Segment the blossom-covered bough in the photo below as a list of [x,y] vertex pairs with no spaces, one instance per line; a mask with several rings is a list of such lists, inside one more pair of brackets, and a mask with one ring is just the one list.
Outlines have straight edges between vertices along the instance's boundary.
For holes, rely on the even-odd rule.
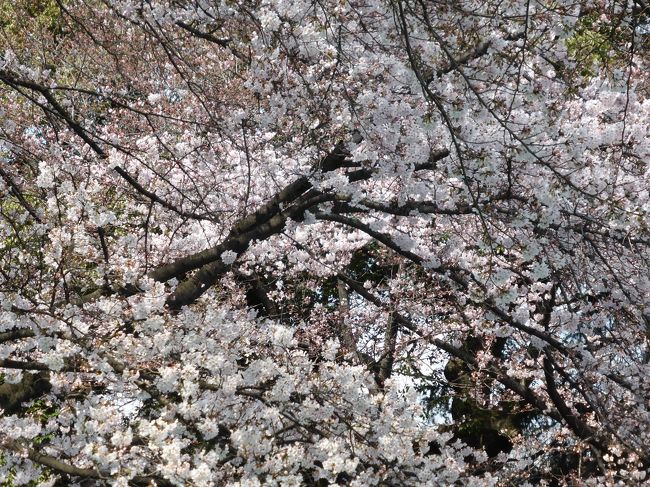
[[0,76],[0,408],[0,477],[10,485],[563,485],[642,485],[650,468],[650,250],[648,41],[642,28],[650,14],[645,1],[340,1],[2,0]]

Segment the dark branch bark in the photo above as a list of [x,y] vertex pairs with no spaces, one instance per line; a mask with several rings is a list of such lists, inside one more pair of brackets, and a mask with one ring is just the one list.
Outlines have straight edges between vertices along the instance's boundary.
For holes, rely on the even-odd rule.
[[[158,282],[164,282],[206,265],[219,259],[222,253],[227,250],[232,250],[239,253],[245,249],[250,241],[237,243],[237,236],[252,232],[280,214],[282,206],[286,206],[296,201],[299,197],[312,188],[312,184],[307,176],[303,176],[285,187],[254,212],[248,215],[237,222],[224,242],[217,246],[177,260],[171,263],[159,267],[151,272],[149,276]],[[335,149],[317,164],[313,167],[314,171],[319,169],[325,172],[331,171],[340,167],[346,162],[348,155],[340,143]],[[261,236],[265,231],[259,231]],[[268,236],[277,232],[271,232]]]
[[380,232],[374,230],[368,225],[359,220],[336,214],[330,213],[319,212],[314,215],[316,219],[321,220],[335,222],[354,228],[361,230],[378,241],[394,251],[415,263],[420,265],[424,264],[424,260],[418,255],[403,249],[398,245],[388,236]]
[[[437,162],[449,156],[450,152],[446,149],[437,149],[439,150],[432,151],[427,162],[415,165],[414,171],[431,170],[435,169]],[[377,170],[371,167],[366,167],[348,173],[346,174],[350,182],[356,182],[370,178]]]
[[379,363],[379,370],[378,375],[380,383],[382,384],[391,377],[393,370],[395,352],[397,341],[398,330],[399,326],[392,312],[388,318],[384,335],[384,344],[383,357]]
[[248,276],[236,271],[236,276],[241,283],[248,288],[246,294],[247,305],[253,309],[260,310],[257,316],[263,316],[282,321],[282,314],[275,302],[269,298],[268,294],[269,290],[267,285],[258,275]]
[[[193,276],[180,283],[167,302],[170,307],[176,309],[193,302],[217,282],[219,278],[230,268],[230,264],[224,263],[220,256],[226,251],[232,251],[239,254],[245,251],[253,240],[263,240],[282,231],[286,222],[290,218],[301,219],[305,211],[320,203],[330,199],[329,195],[317,195],[312,198],[300,202],[284,211],[280,212],[264,223],[256,226],[246,233],[232,235],[221,244],[189,259],[184,259],[174,264],[175,269],[183,273],[193,269],[196,261],[208,261]],[[159,281],[161,274],[154,271],[151,276]]]
[[187,23],[182,21],[179,21],[175,23],[179,27],[187,31],[196,37],[209,41],[218,45],[222,47],[228,47],[231,40],[227,39],[219,38],[208,32],[204,32]]
[[[221,261],[221,254],[228,249],[239,254],[245,251],[251,241],[264,239],[281,231],[288,217],[301,219],[304,211],[320,203],[334,198],[333,196],[323,195],[314,196],[314,200],[307,204],[297,204],[295,209],[280,211],[282,207],[294,202],[313,187],[308,176],[303,176],[287,186],[256,211],[236,223],[225,241],[215,247],[177,260],[169,264],[161,266],[148,275],[161,283],[196,269],[200,269],[195,275],[181,283],[167,302],[171,307],[176,308],[189,304],[195,300],[214,284],[228,269]],[[348,153],[340,142],[333,151],[312,168],[327,173],[345,166],[348,162]],[[432,152],[427,162],[416,166],[415,171],[434,168],[436,162],[448,156],[450,152],[444,149]],[[356,181],[370,177],[373,173],[373,169],[364,169],[348,174],[349,181]]]
[[5,414],[12,414],[18,412],[21,408],[23,403],[37,398],[46,393],[51,389],[51,385],[49,381],[49,373],[44,370],[36,374],[25,373],[19,383],[15,384],[5,383],[0,386],[0,407],[4,410]]
[[606,449],[598,439],[595,431],[580,419],[578,415],[574,414],[568,406],[558,391],[554,376],[554,369],[549,351],[545,351],[546,354],[543,360],[544,372],[548,395],[561,416],[572,431],[579,437],[587,441],[602,450]]
[[41,218],[31,204],[27,201],[22,192],[18,186],[4,169],[0,166],[0,174],[10,189],[12,194],[16,197],[21,205],[32,217],[36,222],[41,223]]
[[[62,461],[54,457],[42,453],[36,449],[24,446],[13,440],[6,440],[2,443],[5,448],[13,451],[21,455],[25,455],[32,461],[36,463],[50,468],[59,473],[76,477],[91,479],[107,479],[110,475],[104,475],[98,469],[78,467]],[[152,476],[136,476],[131,480],[131,484],[139,486],[158,485],[162,487],[170,487],[175,485],[163,478]]]
[[29,338],[35,336],[35,332],[31,329],[25,328],[17,329],[5,332],[0,333],[0,343],[3,343],[9,341],[25,338]]

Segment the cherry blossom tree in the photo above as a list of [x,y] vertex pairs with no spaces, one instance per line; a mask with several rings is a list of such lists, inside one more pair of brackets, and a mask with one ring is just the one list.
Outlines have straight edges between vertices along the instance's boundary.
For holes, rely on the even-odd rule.
[[266,1],[170,0],[1,0],[0,5],[0,363],[0,477],[9,485],[196,485],[642,485],[650,468],[650,168],[650,93],[647,27],[650,11],[645,1],[439,0]]

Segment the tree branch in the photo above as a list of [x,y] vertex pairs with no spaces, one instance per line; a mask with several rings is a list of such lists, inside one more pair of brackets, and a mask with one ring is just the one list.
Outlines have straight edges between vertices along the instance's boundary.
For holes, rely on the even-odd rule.
[[[531,389],[509,376],[503,371],[493,365],[489,365],[484,371],[497,380],[510,390],[515,393],[531,405],[538,409],[550,418],[560,421],[562,416],[555,410],[549,408],[545,401],[535,394]],[[404,327],[438,348],[461,360],[473,368],[478,368],[478,363],[474,357],[461,349],[421,331],[417,325],[397,311],[392,314],[396,323]],[[382,301],[367,290],[359,283],[344,274],[339,274],[339,278],[345,281],[348,286],[365,299],[380,308],[386,308],[386,306]]]

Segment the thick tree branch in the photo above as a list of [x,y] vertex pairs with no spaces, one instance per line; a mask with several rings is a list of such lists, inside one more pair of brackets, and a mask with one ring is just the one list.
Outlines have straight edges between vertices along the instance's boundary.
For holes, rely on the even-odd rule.
[[[327,201],[332,198],[327,195],[319,194],[296,204],[277,214],[263,224],[254,227],[246,233],[236,233],[217,246],[202,253],[201,257],[208,261],[193,276],[180,283],[167,302],[170,307],[179,308],[195,301],[215,283],[229,269],[231,264],[227,264],[220,258],[224,251],[232,251],[239,254],[245,251],[253,240],[262,240],[281,232],[289,218],[302,218],[305,211],[320,203]],[[182,273],[192,270],[195,260],[189,260],[192,266],[185,264],[185,259],[180,262],[176,262],[174,267]],[[154,272],[150,275],[159,281],[161,273]]]
[[593,444],[602,450],[606,449],[603,444],[599,441],[595,431],[580,419],[578,415],[574,414],[568,406],[560,394],[557,388],[554,377],[554,369],[550,356],[550,352],[546,351],[543,361],[544,365],[544,375],[547,388],[547,392],[557,410],[571,430],[579,437]]
[[187,23],[183,21],[177,21],[176,25],[190,33],[196,37],[209,41],[222,47],[228,47],[231,42],[231,39],[218,38],[211,33],[202,31]]
[[27,328],[20,328],[17,329],[0,333],[0,344],[5,342],[10,341],[16,340],[24,338],[29,338],[35,336],[34,330]]
[[[303,176],[287,186],[258,209],[235,224],[226,240],[217,246],[177,260],[169,264],[161,266],[150,273],[150,277],[162,283],[196,269],[202,268],[195,275],[178,286],[175,294],[170,298],[169,303],[172,307],[179,307],[192,302],[210,287],[228,269],[220,262],[221,254],[228,249],[241,254],[247,247],[252,239],[260,240],[277,233],[282,229],[287,218],[300,218],[305,211],[321,202],[333,199],[333,196],[325,195],[315,196],[315,200],[308,204],[302,204],[288,213],[279,209],[293,202],[312,188],[312,184],[308,176]],[[346,166],[348,159],[348,154],[343,145],[339,143],[334,149],[312,169],[327,172]],[[439,150],[431,153],[429,160],[415,167],[416,171],[434,168],[436,162],[448,156],[448,150]],[[370,177],[373,173],[372,169],[366,168],[348,174],[349,181],[358,181]]]
[[[149,276],[158,282],[163,282],[191,271],[218,260],[225,250],[234,250],[246,248],[250,240],[244,244],[245,238],[238,243],[236,238],[243,234],[252,232],[280,214],[283,207],[288,206],[313,187],[309,176],[303,176],[288,185],[277,193],[258,209],[235,223],[226,240],[218,246],[178,259],[171,263],[163,265],[152,271]],[[342,166],[349,156],[340,143],[333,151],[315,165],[313,171],[321,170],[325,172],[334,170]],[[265,231],[259,231],[261,236]],[[276,233],[274,231],[268,235]]]
[[383,384],[386,380],[390,378],[393,372],[393,368],[395,357],[395,352],[399,326],[392,312],[388,318],[384,335],[383,357],[379,362],[379,368],[378,375],[380,383]]
[[[78,467],[49,455],[44,454],[36,449],[28,447],[14,440],[7,439],[1,442],[5,448],[21,455],[26,455],[29,460],[52,469],[58,473],[86,479],[109,479],[110,475],[104,474],[97,469]],[[163,478],[152,476],[135,476],[130,482],[131,485],[138,486],[143,486],[158,485],[162,487],[170,487],[175,485]]]

